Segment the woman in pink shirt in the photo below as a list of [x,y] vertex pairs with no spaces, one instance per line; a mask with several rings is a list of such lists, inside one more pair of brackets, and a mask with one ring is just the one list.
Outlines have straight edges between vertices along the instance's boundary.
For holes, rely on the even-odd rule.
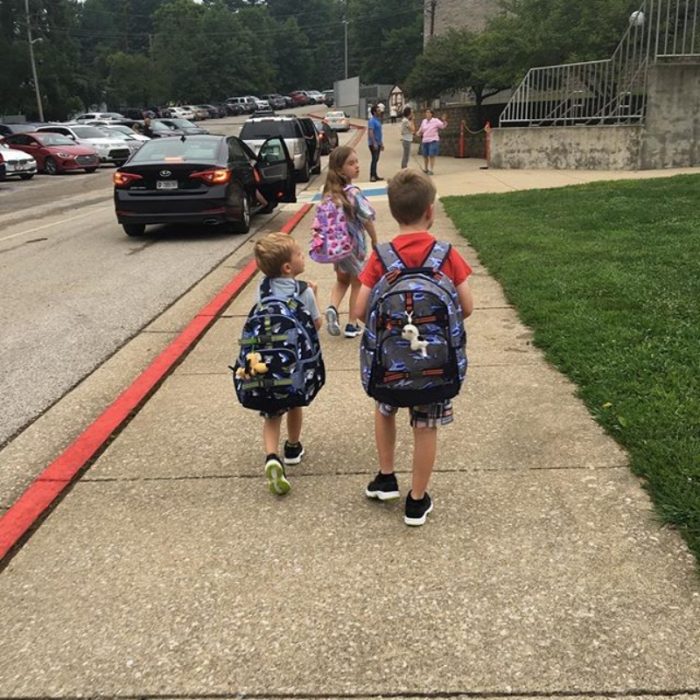
[[425,117],[422,121],[419,128],[416,133],[421,136],[421,152],[424,158],[424,172],[433,176],[433,171],[435,158],[439,153],[439,130],[444,129],[447,125],[447,121],[444,115],[442,120],[433,116],[432,110],[426,108]]

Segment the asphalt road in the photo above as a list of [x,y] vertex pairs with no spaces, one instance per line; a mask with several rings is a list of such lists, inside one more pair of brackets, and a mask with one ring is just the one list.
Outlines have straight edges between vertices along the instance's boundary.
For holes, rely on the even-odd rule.
[[[0,446],[7,443],[188,290],[272,218],[268,216],[255,217],[250,235],[233,235],[214,229],[192,229],[173,227],[152,227],[139,239],[128,238],[116,222],[112,200],[112,167],[102,167],[97,173],[50,177],[39,175],[30,181],[7,181],[0,184],[0,322],[2,333],[0,348],[0,378],[3,399],[0,403]],[[212,132],[238,134],[242,118],[205,122]],[[307,186],[316,189],[321,181],[316,177]],[[298,185],[298,192],[307,185]]]

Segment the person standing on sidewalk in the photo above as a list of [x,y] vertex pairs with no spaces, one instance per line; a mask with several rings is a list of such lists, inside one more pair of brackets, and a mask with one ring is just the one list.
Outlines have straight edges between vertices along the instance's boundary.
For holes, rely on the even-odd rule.
[[382,128],[382,123],[378,116],[379,112],[379,107],[375,105],[371,109],[371,117],[368,123],[367,131],[368,137],[368,145],[371,153],[370,174],[370,181],[374,182],[385,179],[378,175],[377,166],[381,151],[384,151]]
[[408,167],[410,155],[411,147],[416,130],[411,107],[408,106],[403,109],[401,124],[401,139],[403,151],[402,157],[401,168],[404,169]]
[[[415,170],[405,169],[398,172],[391,180],[388,187],[389,207],[399,226],[399,233],[391,240],[391,249],[401,266],[391,264],[388,272],[381,245],[374,250],[360,276],[361,288],[358,294],[356,310],[357,316],[366,320],[374,286],[400,270],[421,268],[426,265],[438,244],[444,253],[438,269],[454,284],[453,310],[457,312],[456,303],[461,307],[461,315],[456,316],[460,323],[473,312],[473,300],[468,281],[472,269],[453,246],[438,243],[428,230],[433,222],[436,191],[432,181],[423,174]],[[437,449],[437,427],[454,421],[451,398],[409,407],[410,421],[413,432],[413,455],[411,488],[406,498],[404,521],[409,526],[422,526],[434,506],[427,490],[434,466]],[[389,501],[398,499],[400,495],[395,473],[396,421],[397,406],[377,401],[375,405],[375,436],[380,471],[365,489],[367,498]],[[381,354],[402,353],[401,357],[388,358],[392,363],[395,359],[398,371],[410,361],[398,345],[404,336],[403,329],[394,343],[387,342],[381,349]],[[382,320],[384,331],[397,322],[393,315]],[[420,291],[417,286],[411,301],[418,305],[417,295]],[[414,322],[410,314],[403,328]],[[425,319],[426,327],[437,321]],[[427,339],[422,341],[427,356]],[[416,394],[430,389],[417,389]],[[418,339],[418,328],[413,326]],[[403,383],[409,379],[399,378]],[[400,271],[395,280],[401,277]]]
[[447,118],[443,115],[442,121],[434,116],[432,110],[426,109],[424,117],[417,132],[421,137],[421,150],[424,160],[424,172],[433,176],[435,158],[439,153],[439,148],[440,142],[439,131],[443,129],[447,126]]
[[360,287],[359,276],[367,253],[366,234],[369,234],[373,248],[377,243],[377,236],[374,224],[375,214],[374,210],[359,188],[351,183],[360,175],[359,159],[356,152],[349,146],[339,146],[330,153],[327,176],[323,194],[332,198],[336,205],[342,206],[349,231],[353,239],[353,248],[350,254],[334,264],[336,275],[336,281],[332,289],[330,303],[325,313],[328,332],[334,336],[340,336],[339,314],[338,309],[349,287],[350,289],[349,317],[344,332],[346,338],[356,338],[361,332],[354,310],[356,298]]
[[[310,315],[316,330],[320,329],[322,321],[317,302],[318,289],[315,282],[307,282],[302,292],[296,297],[299,288],[296,278],[304,271],[305,263],[303,253],[298,243],[289,235],[279,232],[267,235],[255,244],[254,253],[258,268],[264,275],[258,291],[259,301],[262,296],[264,285],[268,285],[274,296],[283,299],[298,298],[306,312]],[[300,464],[304,453],[304,449],[300,440],[303,420],[303,407],[297,406],[292,408],[284,408],[260,413],[264,419],[263,428],[263,439],[265,455],[265,474],[269,489],[274,495],[286,495],[291,487],[286,475],[285,466]],[[282,418],[286,414],[288,437],[284,444],[283,459],[279,458],[279,446]]]

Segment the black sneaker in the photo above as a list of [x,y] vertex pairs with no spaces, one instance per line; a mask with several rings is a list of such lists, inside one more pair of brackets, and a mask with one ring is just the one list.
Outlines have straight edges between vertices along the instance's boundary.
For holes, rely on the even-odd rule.
[[304,454],[304,449],[302,443],[300,442],[293,444],[288,441],[285,441],[284,448],[284,465],[296,465],[300,463]]
[[404,522],[408,525],[413,526],[420,526],[424,524],[428,515],[433,509],[433,503],[427,491],[421,500],[413,500],[410,491],[406,498]]
[[395,500],[400,497],[398,483],[394,473],[386,474],[379,472],[373,480],[368,485],[365,492],[368,498],[375,498],[384,501]]
[[345,327],[344,332],[344,336],[347,338],[354,338],[358,336],[362,331],[361,327],[357,324],[352,324],[348,323]]
[[284,467],[276,454],[271,454],[266,458],[265,469],[265,474],[269,489],[274,495],[284,495],[290,491],[291,486],[286,477]]

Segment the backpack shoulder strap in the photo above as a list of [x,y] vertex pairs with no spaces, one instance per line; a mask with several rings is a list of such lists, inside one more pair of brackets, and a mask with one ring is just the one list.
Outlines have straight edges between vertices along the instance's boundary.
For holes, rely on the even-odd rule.
[[385,271],[388,271],[394,269],[403,269],[405,266],[402,260],[391,243],[383,243],[376,246],[375,251],[378,258]]
[[427,256],[423,264],[424,267],[429,267],[437,270],[441,269],[450,253],[452,247],[451,244],[445,241],[437,240],[434,244]]
[[270,278],[265,276],[262,281],[260,285],[260,298],[261,300],[271,295],[272,292]]

